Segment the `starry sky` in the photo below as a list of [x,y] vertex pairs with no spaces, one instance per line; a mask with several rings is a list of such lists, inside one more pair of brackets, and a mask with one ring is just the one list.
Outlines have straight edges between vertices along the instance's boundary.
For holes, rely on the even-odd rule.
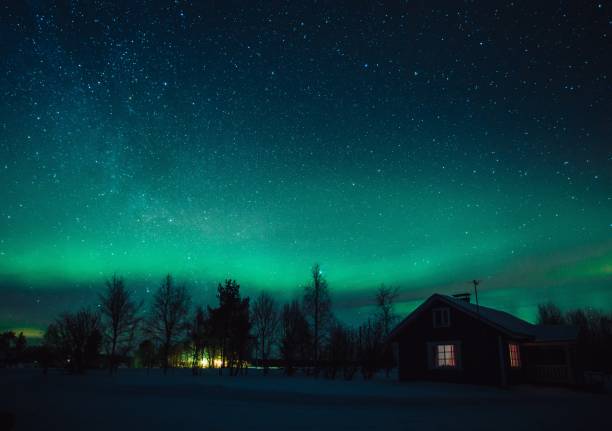
[[95,303],[105,280],[116,271],[140,297],[147,298],[167,271],[190,286],[195,302],[213,301],[216,282],[227,277],[237,278],[247,296],[266,288],[282,301],[299,295],[312,264],[319,261],[332,291],[337,315],[354,323],[371,313],[372,294],[380,283],[400,287],[400,312],[408,311],[433,292],[454,293],[470,289],[469,279],[481,279],[479,300],[532,321],[537,304],[551,299],[563,307],[592,306],[612,310],[612,5],[606,2],[572,1],[280,1],[276,2],[200,1],[10,1],[0,5],[0,329],[18,329],[35,336],[61,311]]

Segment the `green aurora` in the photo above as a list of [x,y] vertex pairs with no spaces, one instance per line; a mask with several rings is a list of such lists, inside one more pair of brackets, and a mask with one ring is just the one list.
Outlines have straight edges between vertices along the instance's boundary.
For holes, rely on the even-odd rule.
[[[342,17],[341,11],[305,13],[298,4],[276,17],[275,32],[262,32],[260,18],[271,11],[242,11],[237,19],[250,23],[241,30],[185,5],[189,31],[168,12],[151,21],[136,10],[84,12],[68,18],[44,3],[39,7],[9,14],[2,29],[2,104],[0,112],[0,329],[24,329],[35,336],[63,309],[96,304],[97,292],[114,272],[121,275],[145,299],[167,272],[190,285],[195,302],[213,301],[215,283],[229,277],[237,279],[248,296],[266,288],[283,301],[299,294],[312,264],[319,261],[332,289],[337,314],[348,322],[362,321],[369,314],[374,289],[381,283],[400,286],[400,311],[405,314],[433,292],[454,293],[471,289],[470,279],[481,279],[480,302],[533,320],[537,304],[552,300],[565,308],[584,306],[612,309],[612,182],[610,65],[604,40],[588,41],[580,31],[559,33],[554,40],[517,39],[512,31],[532,31],[528,24],[499,31],[498,16],[474,11],[471,37],[437,11],[378,11]],[[385,13],[393,17],[387,27],[363,26],[363,20],[379,20]],[[589,17],[592,31],[606,31],[606,16]],[[430,24],[424,31],[417,25],[425,14]],[[72,39],[66,29],[90,35]],[[321,26],[328,16],[336,26]],[[125,17],[111,26],[114,15]]]

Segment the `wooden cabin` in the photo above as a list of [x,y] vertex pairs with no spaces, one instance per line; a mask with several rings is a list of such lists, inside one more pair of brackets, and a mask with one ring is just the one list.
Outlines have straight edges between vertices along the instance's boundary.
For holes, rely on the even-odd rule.
[[389,337],[397,356],[399,380],[430,380],[505,386],[509,384],[533,382],[571,384],[576,383],[575,352],[575,343],[578,331],[576,327],[564,325],[534,325],[505,312],[471,303],[469,294],[458,297],[434,294],[398,324]]

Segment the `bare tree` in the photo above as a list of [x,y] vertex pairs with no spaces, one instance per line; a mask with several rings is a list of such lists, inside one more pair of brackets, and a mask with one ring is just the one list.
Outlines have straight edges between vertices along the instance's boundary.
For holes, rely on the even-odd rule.
[[170,363],[169,359],[174,349],[183,337],[188,326],[187,317],[189,309],[190,298],[185,285],[176,286],[170,273],[163,280],[161,285],[154,296],[148,321],[146,331],[159,344],[163,370],[166,374]]
[[319,264],[314,264],[311,270],[312,281],[304,289],[304,309],[311,323],[313,336],[312,343],[312,359],[316,364],[319,359],[320,351],[324,332],[331,321],[331,301],[327,282],[324,278]]
[[114,275],[111,279],[106,281],[106,290],[99,298],[100,302],[104,337],[107,345],[109,360],[109,368],[111,373],[116,372],[118,365],[118,359],[119,355],[124,356],[133,348],[134,337],[141,318],[137,315],[142,306],[142,303],[138,303],[132,298],[132,294],[126,289],[124,281],[121,277]]
[[307,352],[312,346],[311,341],[312,337],[310,331],[307,321],[298,301],[294,300],[289,304],[284,304],[281,315],[281,330],[280,351],[284,364],[286,375],[292,375],[294,371],[296,363],[299,361],[303,362],[306,358]]
[[197,376],[201,360],[204,356],[207,338],[208,318],[204,309],[200,305],[196,309],[195,315],[190,326],[189,337],[191,342],[192,354],[192,373]]
[[584,369],[603,372],[612,372],[612,313],[607,313],[603,311],[589,307],[570,310],[563,313],[559,307],[551,302],[538,305],[537,320],[539,324],[554,325],[563,325],[568,324],[574,326],[578,331],[576,343],[576,360],[579,368]]
[[380,353],[380,365],[385,368],[386,376],[389,377],[391,369],[394,367],[395,363],[393,352],[390,345],[385,341],[390,333],[397,318],[394,308],[395,302],[398,296],[398,287],[388,287],[382,284],[377,291],[375,296],[375,300],[377,308],[377,320],[381,332]]
[[238,375],[247,372],[246,364],[250,357],[250,350],[252,346],[251,327],[250,315],[249,311],[250,307],[250,298],[243,298],[236,304],[236,308],[233,314],[228,341],[228,347],[230,371],[230,375]]
[[387,337],[391,331],[393,325],[397,319],[397,315],[395,314],[394,307],[398,294],[398,287],[388,287],[382,284],[376,293],[375,297],[376,305],[378,309],[378,319],[381,325],[383,333],[383,337]]
[[140,366],[147,368],[147,375],[150,369],[152,368],[156,361],[156,351],[154,343],[150,340],[147,339],[142,341],[139,345],[136,353]]
[[82,372],[87,368],[93,366],[98,356],[101,342],[100,322],[100,318],[99,314],[88,309],[84,309],[74,313],[64,313],[54,323],[49,326],[45,335],[45,343],[54,350],[70,371],[77,372]]
[[551,302],[546,303],[538,305],[537,319],[537,323],[540,324],[556,325],[565,323],[565,318],[560,308],[555,304]]
[[329,340],[327,347],[327,360],[328,364],[327,373],[327,378],[335,379],[339,370],[342,370],[343,376],[346,380],[351,380],[356,372],[357,356],[357,337],[354,330],[345,326],[337,321],[331,329]]
[[252,314],[252,321],[257,342],[256,350],[264,368],[264,374],[268,374],[268,366],[267,361],[270,355],[272,346],[276,337],[279,321],[279,313],[276,301],[266,292],[262,292],[256,299],[253,305]]
[[375,373],[379,368],[379,360],[381,349],[382,329],[380,322],[369,320],[358,328],[357,337],[357,357],[361,367],[362,375],[364,379],[371,379]]

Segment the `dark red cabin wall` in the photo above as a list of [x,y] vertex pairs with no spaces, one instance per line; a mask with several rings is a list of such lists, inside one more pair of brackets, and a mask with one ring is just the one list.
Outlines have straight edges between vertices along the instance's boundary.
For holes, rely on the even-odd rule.
[[[502,384],[500,369],[499,337],[502,336],[502,345],[506,345],[508,341],[502,334],[476,318],[450,307],[445,303],[441,301],[435,301],[418,317],[410,323],[398,337],[399,369],[399,376],[400,380],[421,379],[497,385]],[[462,366],[460,370],[428,370],[428,362],[427,343],[439,341],[461,341],[461,362]],[[442,328],[433,328],[432,308],[449,307],[450,311],[450,327]],[[507,347],[503,352],[507,355]],[[503,357],[504,362],[507,358]]]

